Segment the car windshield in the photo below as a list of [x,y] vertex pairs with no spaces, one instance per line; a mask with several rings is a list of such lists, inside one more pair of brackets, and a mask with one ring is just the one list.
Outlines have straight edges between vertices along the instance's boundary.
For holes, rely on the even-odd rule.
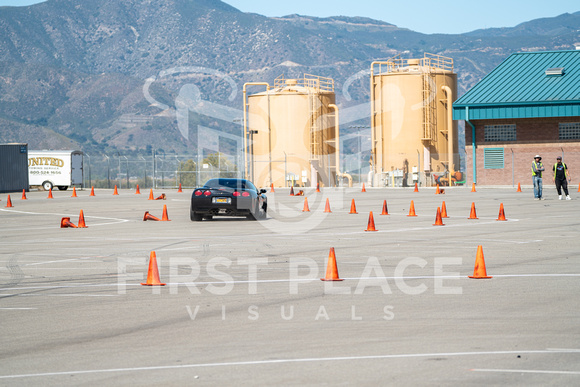
[[235,179],[220,178],[216,179],[211,179],[205,183],[204,188],[224,189],[223,188],[243,190],[256,190],[256,188],[250,181],[242,179]]

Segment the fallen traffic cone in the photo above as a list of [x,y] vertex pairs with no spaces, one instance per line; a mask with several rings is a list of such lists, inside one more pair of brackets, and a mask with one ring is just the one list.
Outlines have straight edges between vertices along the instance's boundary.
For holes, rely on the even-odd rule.
[[182,190],[182,186],[180,182],[179,187],[177,192],[180,193],[184,192]]
[[115,185],[113,195],[120,195],[118,194],[117,185]]
[[160,221],[162,220],[152,215],[147,211],[146,211],[143,218],[143,221],[151,220],[156,221]]
[[327,197],[326,202],[326,203],[324,211],[326,213],[330,213],[332,212],[330,208],[329,200]]
[[475,263],[474,272],[473,276],[468,276],[469,278],[480,279],[487,279],[492,278],[491,276],[487,276],[484,258],[483,250],[481,245],[479,245],[477,251],[476,259]]
[[415,182],[414,192],[419,192],[418,188],[418,184],[416,183]]
[[351,201],[351,206],[349,214],[357,214],[356,208],[355,201],[353,198]]
[[444,226],[443,222],[442,221],[442,217],[440,207],[437,207],[436,217],[435,224],[434,222],[433,226]]
[[505,216],[504,210],[503,203],[500,203],[500,206],[498,218],[495,220],[500,221],[505,221],[507,220]]
[[11,200],[11,198],[9,194],[7,198],[7,203],[6,208],[10,208],[13,207]]
[[308,204],[307,198],[305,196],[304,204],[302,212],[310,212],[310,210]]
[[78,228],[87,228],[86,224],[85,223],[84,214],[82,208],[80,211],[78,224]]
[[275,192],[273,183],[272,182],[270,192],[273,193]]
[[383,203],[382,213],[379,215],[389,215],[388,212],[387,203],[385,199]]
[[472,188],[471,192],[476,192],[475,183],[472,183]]
[[476,211],[474,202],[472,202],[471,208],[470,215],[468,219],[478,219],[477,214],[476,216]]
[[578,192],[580,192],[580,184],[579,182]]
[[415,212],[414,204],[413,200],[411,200],[409,214],[406,216],[413,217],[417,216]]
[[26,193],[25,194],[25,189],[23,189],[22,194],[21,200],[27,200]]
[[146,286],[163,286],[167,284],[159,282],[160,281],[158,268],[155,251],[150,252],[150,258],[149,262],[147,279],[146,283],[141,283],[141,285]]
[[137,183],[136,188],[135,194],[141,194],[139,185]]
[[446,207],[445,201],[442,202],[441,213],[441,217],[444,218],[448,218]]
[[166,196],[163,192],[159,197],[155,198],[155,200],[166,200]]
[[76,188],[77,187],[73,187],[73,192],[71,196],[72,197],[77,197]]
[[150,192],[148,200],[155,200],[153,193],[153,191],[154,190],[150,189]]
[[331,247],[330,249],[325,278],[321,278],[322,281],[343,281],[339,277],[336,260],[334,248]]
[[61,219],[61,223],[60,227],[63,228],[77,228],[77,226],[70,222],[70,217],[64,217]]
[[362,187],[361,193],[362,192],[366,192],[365,184],[363,182]]
[[167,208],[165,204],[163,207],[162,219],[160,220],[165,221],[170,221],[169,217],[168,219]]
[[294,196],[294,194],[293,185],[290,190],[290,196]]
[[317,183],[316,191],[314,192],[320,193],[321,192],[320,189],[319,183]]
[[436,186],[436,189],[435,194],[440,194],[440,187],[438,183]]
[[95,196],[94,187],[93,185],[91,188],[91,192],[89,196]]
[[522,192],[521,188],[521,184],[519,183],[518,182],[518,187],[516,192]]
[[367,229],[363,231],[378,231],[375,227],[374,219],[372,211],[371,211],[369,215]]
[[50,190],[49,188],[49,193],[47,198],[49,199],[53,199],[52,191],[52,187]]

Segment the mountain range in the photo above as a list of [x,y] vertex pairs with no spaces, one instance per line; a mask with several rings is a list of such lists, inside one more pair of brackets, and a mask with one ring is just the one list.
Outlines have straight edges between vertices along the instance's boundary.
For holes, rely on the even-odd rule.
[[[75,148],[90,152],[143,153],[155,148],[168,153],[196,152],[198,141],[195,129],[200,126],[230,134],[239,134],[242,102],[242,85],[246,82],[272,82],[279,75],[298,78],[307,73],[334,79],[337,103],[342,108],[366,105],[369,99],[369,70],[371,62],[401,54],[407,57],[422,57],[425,52],[453,58],[461,95],[514,51],[572,50],[580,41],[580,12],[529,21],[513,27],[478,30],[463,34],[422,34],[381,21],[359,17],[338,17],[320,18],[301,15],[270,17],[240,11],[219,0],[49,0],[29,7],[0,7],[0,142],[27,142],[31,149],[54,149]],[[194,95],[211,105],[223,107],[224,114],[202,114],[188,110],[182,99]],[[350,126],[369,125],[369,119],[357,117],[343,128],[346,134]]]

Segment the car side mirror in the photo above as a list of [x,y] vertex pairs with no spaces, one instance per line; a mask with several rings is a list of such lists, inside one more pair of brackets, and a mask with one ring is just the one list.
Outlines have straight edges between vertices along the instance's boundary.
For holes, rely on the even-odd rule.
[[263,194],[267,192],[267,190],[265,189],[260,189],[259,193],[260,191],[260,194]]

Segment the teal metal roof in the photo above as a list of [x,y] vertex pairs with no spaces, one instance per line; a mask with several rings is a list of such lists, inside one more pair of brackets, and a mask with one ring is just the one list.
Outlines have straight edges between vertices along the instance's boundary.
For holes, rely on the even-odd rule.
[[[453,118],[460,120],[495,119],[580,116],[580,50],[575,51],[560,51],[517,53],[511,55],[453,104]],[[546,75],[546,69],[563,68],[563,75]]]

